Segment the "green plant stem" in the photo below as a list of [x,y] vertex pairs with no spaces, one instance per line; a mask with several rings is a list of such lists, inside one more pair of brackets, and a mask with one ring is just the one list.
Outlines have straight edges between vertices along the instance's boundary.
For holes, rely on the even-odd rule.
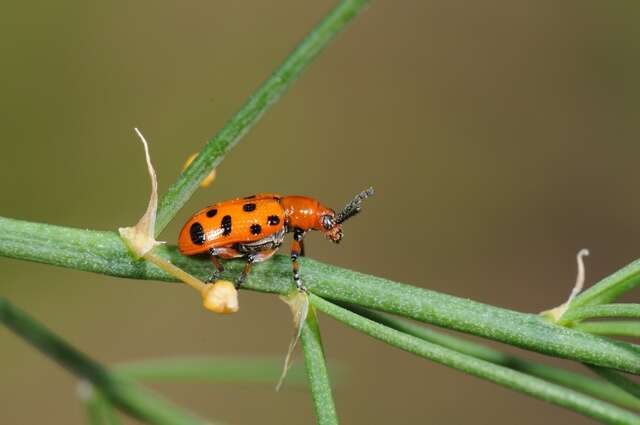
[[85,402],[85,406],[87,421],[88,425],[105,425],[105,421],[102,414],[100,407],[96,400],[92,399]]
[[616,304],[590,305],[582,307],[570,308],[562,317],[560,323],[566,323],[579,321],[592,318],[600,318],[604,317],[619,318],[623,317],[640,319],[640,304],[624,303],[626,304]]
[[613,274],[603,279],[577,296],[571,303],[570,307],[566,314],[575,308],[593,305],[610,303],[621,295],[639,286],[640,284],[640,260],[636,260]]
[[79,377],[88,381],[112,403],[119,408],[137,418],[155,424],[205,425],[206,422],[191,415],[170,404],[169,402],[138,386],[133,382],[123,377],[113,373],[70,345],[44,326],[10,303],[5,298],[0,298],[0,322],[52,359]]
[[[331,299],[396,314],[428,323],[503,342],[534,351],[596,365],[640,374],[640,348],[631,344],[599,337],[587,333],[550,323],[537,315],[521,313],[403,284],[321,263],[307,258],[300,258],[302,281],[315,294]],[[121,277],[170,281],[175,279],[148,262],[134,260],[118,235],[112,232],[90,231],[0,218],[0,256],[22,259]],[[289,257],[279,255],[266,262],[256,264],[243,288],[286,295],[293,289]],[[164,245],[156,248],[156,253],[197,277],[205,280],[211,272],[211,263],[205,258],[187,257],[180,254],[175,246]],[[240,272],[244,265],[242,261],[227,261],[223,278],[233,280]]]
[[200,182],[214,169],[220,164],[225,154],[229,152],[269,108],[301,74],[304,70],[335,36],[340,33],[355,16],[365,8],[369,0],[343,0],[314,28],[266,81],[251,95],[240,109],[205,146],[194,161],[185,169],[160,201],[156,223],[156,237],[161,232],[197,189]]
[[575,329],[597,335],[619,336],[634,337],[640,337],[640,321],[593,321],[589,322],[585,322],[577,324],[573,327]]
[[85,405],[87,412],[87,418],[90,425],[121,425],[121,422],[110,402],[98,391],[92,389],[94,392],[92,397],[85,401]]
[[620,373],[609,369],[593,366],[587,366],[601,377],[625,391],[630,394],[636,398],[636,400],[640,401],[640,384],[636,383]]
[[[282,369],[281,359],[245,358],[178,357],[165,359],[149,359],[136,362],[130,362],[114,365],[114,371],[134,380],[142,380],[151,382],[178,381],[203,381],[244,383],[249,382],[254,383],[258,382],[272,384],[277,381]],[[301,369],[293,366],[287,375],[288,381],[301,382],[304,377]]]
[[87,417],[87,421],[89,425],[105,425],[107,422],[103,410],[103,406],[100,401],[97,397],[92,397],[84,402]]
[[305,359],[305,364],[315,410],[318,425],[338,425],[338,419],[333,397],[328,371],[325,361],[319,326],[314,308],[310,306],[307,318],[302,328],[301,339],[301,343]]
[[598,380],[560,368],[530,361],[488,347],[480,344],[452,336],[394,317],[362,308],[357,306],[349,305],[347,308],[355,313],[386,326],[399,331],[468,355],[540,378],[622,406],[640,410],[640,401],[616,385]]
[[529,375],[470,356],[392,329],[351,312],[312,294],[310,298],[311,304],[324,313],[345,324],[355,329],[393,346],[450,367],[529,395],[552,403],[611,424],[640,424],[640,416],[634,414],[610,404]]

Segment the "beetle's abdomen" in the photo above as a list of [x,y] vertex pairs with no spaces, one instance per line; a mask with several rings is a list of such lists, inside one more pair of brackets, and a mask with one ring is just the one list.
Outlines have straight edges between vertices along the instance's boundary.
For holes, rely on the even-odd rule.
[[273,194],[263,194],[250,197],[226,201],[212,205],[195,213],[186,223],[180,233],[178,244],[179,249],[183,254],[192,255],[206,252],[211,248],[233,245],[239,243],[251,243],[265,238],[281,230],[284,225],[284,211],[279,201],[279,195]]

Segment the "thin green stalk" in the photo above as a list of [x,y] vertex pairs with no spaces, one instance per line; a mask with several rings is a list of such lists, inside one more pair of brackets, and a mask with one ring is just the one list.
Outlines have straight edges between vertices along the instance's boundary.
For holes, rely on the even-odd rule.
[[92,388],[93,394],[90,398],[85,401],[85,405],[87,412],[88,423],[92,425],[121,425],[121,422],[110,402],[98,391]]
[[100,393],[100,401],[103,405],[103,414],[105,418],[106,425],[121,425],[122,423],[115,409],[111,403]]
[[101,402],[95,397],[91,397],[84,402],[85,410],[86,411],[87,423],[90,425],[107,425],[106,419],[103,412],[103,406]]
[[96,402],[93,399],[85,402],[85,407],[87,422],[90,425],[106,425],[102,415]]
[[541,379],[458,352],[392,329],[351,312],[312,294],[310,298],[311,304],[324,313],[355,329],[393,346],[417,355],[464,372],[569,409],[611,424],[640,424],[640,416],[613,405]]
[[314,308],[310,306],[307,318],[302,328],[301,339],[301,343],[305,359],[305,364],[315,410],[318,425],[338,425],[338,420],[337,413],[333,399],[328,370],[325,361],[319,326]]
[[593,321],[589,322],[585,322],[577,324],[573,327],[575,329],[597,335],[617,336],[634,337],[640,337],[640,321]]
[[[282,370],[281,359],[248,358],[190,357],[179,357],[164,359],[151,359],[134,362],[122,363],[114,366],[114,371],[136,381],[141,380],[153,382],[169,381],[174,382],[179,381],[236,382],[240,383],[247,382],[254,383],[258,382],[272,384],[276,382]],[[294,381],[300,383],[304,377],[302,369],[294,366],[289,372],[287,377],[289,382]]]
[[218,166],[224,157],[228,153],[259,119],[279,98],[313,60],[347,25],[368,4],[368,0],[343,0],[314,28],[276,70],[247,100],[241,108],[212,139],[210,139],[194,161],[185,169],[160,201],[156,223],[156,237],[161,232],[196,190],[200,182],[214,169]]
[[575,322],[592,318],[600,318],[604,317],[619,318],[623,317],[640,319],[640,304],[623,303],[625,304],[588,305],[588,306],[572,308],[563,314],[561,319],[561,323]]
[[609,369],[593,366],[587,366],[597,374],[614,385],[615,385],[630,394],[634,396],[636,400],[640,401],[640,384],[636,383],[620,373]]
[[365,309],[357,306],[349,305],[347,308],[355,313],[386,326],[399,331],[465,354],[535,376],[543,379],[622,406],[640,410],[640,401],[615,385],[610,383],[598,380],[560,368],[530,361],[491,348],[487,346],[435,331],[426,327],[384,314]]
[[[308,258],[299,259],[303,282],[315,294],[338,301],[351,303],[495,340],[542,353],[633,373],[640,373],[640,348],[628,343],[612,340],[551,323],[534,314],[526,314],[403,284],[321,263]],[[116,233],[83,230],[0,218],[0,255],[121,277],[170,281],[176,279],[147,262],[134,260]],[[293,290],[289,257],[278,255],[269,261],[255,265],[249,278],[244,284],[244,288],[273,293],[286,294]],[[175,246],[164,245],[157,248],[154,252],[197,277],[205,280],[211,272],[211,263],[205,259],[180,255]],[[234,280],[244,266],[242,261],[227,261],[223,278]]]
[[73,347],[4,298],[0,298],[0,322],[52,359],[79,377],[88,381],[112,403],[119,408],[137,418],[153,424],[172,425],[176,424],[185,425],[203,425],[208,423],[174,406],[167,401],[146,390],[142,389],[132,381],[112,372]]
[[571,303],[567,313],[575,308],[593,305],[610,303],[621,295],[639,286],[640,284],[640,260],[636,260],[613,274],[604,278],[599,282],[578,295]]

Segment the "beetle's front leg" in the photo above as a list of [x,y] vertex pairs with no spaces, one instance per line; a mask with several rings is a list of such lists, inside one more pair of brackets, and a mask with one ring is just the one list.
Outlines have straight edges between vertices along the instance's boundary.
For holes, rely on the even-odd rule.
[[236,281],[236,289],[239,289],[244,282],[251,271],[253,263],[262,262],[269,259],[274,255],[278,248],[273,248],[271,249],[267,249],[253,253],[247,255],[246,258],[247,262],[246,262],[243,270],[239,276]]
[[217,280],[222,272],[224,271],[224,268],[220,261],[220,260],[217,255],[213,250],[210,250],[210,258],[212,263],[216,269],[212,272],[210,276],[205,282],[206,283],[211,283]]
[[304,231],[299,228],[295,228],[294,231],[293,240],[291,250],[291,254],[293,277],[296,286],[300,291],[307,292],[306,287],[302,283],[300,278],[299,269],[298,257],[302,254],[303,250],[303,243]]
[[238,289],[239,289],[244,281],[245,281],[248,275],[251,271],[252,265],[256,259],[255,255],[251,254],[247,256],[247,260],[243,269],[243,270],[237,279],[235,285],[237,290]]

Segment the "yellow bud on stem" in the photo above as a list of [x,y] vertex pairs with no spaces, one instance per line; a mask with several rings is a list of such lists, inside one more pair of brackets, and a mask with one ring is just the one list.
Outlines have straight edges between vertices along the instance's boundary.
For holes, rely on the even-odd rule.
[[231,282],[223,280],[219,280],[212,284],[208,284],[201,292],[203,300],[203,306],[207,309],[216,313],[225,314],[231,314],[239,311],[238,292],[234,284]]

